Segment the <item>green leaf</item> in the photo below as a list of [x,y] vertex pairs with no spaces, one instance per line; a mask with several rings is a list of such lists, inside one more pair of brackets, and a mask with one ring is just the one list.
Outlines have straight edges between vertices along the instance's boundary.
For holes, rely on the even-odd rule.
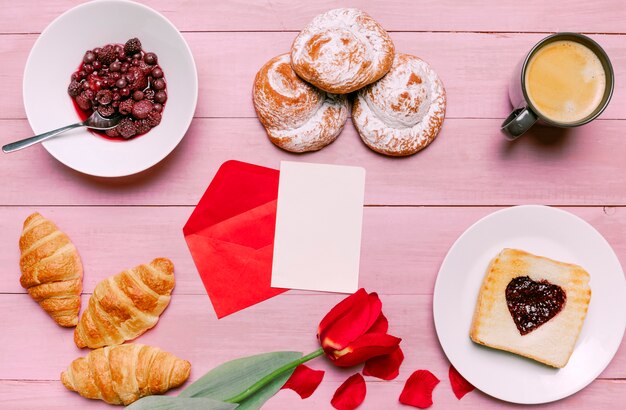
[[[225,363],[210,371],[189,386],[180,393],[179,397],[206,397],[223,401],[234,397],[248,389],[255,383],[279,368],[302,357],[302,352],[272,352],[238,359]],[[254,394],[239,404],[238,410],[254,410],[258,409],[281,388],[291,375],[295,369],[290,369],[276,378]]]
[[166,396],[147,396],[133,403],[125,408],[125,410],[232,410],[238,407],[238,404],[227,403],[209,398],[185,398]]

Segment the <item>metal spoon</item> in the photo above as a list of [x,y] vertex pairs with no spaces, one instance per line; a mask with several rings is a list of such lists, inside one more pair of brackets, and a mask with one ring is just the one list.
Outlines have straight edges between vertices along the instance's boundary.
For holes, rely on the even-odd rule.
[[5,145],[1,148],[4,153],[8,153],[23,149],[38,143],[49,139],[64,132],[75,128],[84,127],[99,130],[105,130],[113,128],[119,123],[122,118],[122,116],[118,114],[108,118],[102,117],[96,110],[92,115],[84,121],[70,125],[51,131],[11,143]]

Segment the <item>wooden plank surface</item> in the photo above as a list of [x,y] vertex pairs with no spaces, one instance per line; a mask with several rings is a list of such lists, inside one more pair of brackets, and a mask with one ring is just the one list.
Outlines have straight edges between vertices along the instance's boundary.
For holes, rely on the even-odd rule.
[[[4,233],[0,238],[0,261],[4,280],[0,281],[0,293],[26,293],[19,283],[19,253],[17,246],[23,219],[32,212],[38,211],[55,221],[70,237],[78,248],[85,267],[84,292],[89,294],[99,281],[122,270],[151,260],[156,257],[168,257],[174,262],[176,269],[176,295],[206,295],[183,237],[182,228],[192,211],[193,207],[0,207],[0,231]],[[367,207],[364,211],[363,238],[361,256],[360,287],[386,295],[432,295],[436,277],[441,263],[451,245],[474,222],[500,208],[486,207]],[[566,209],[592,224],[609,242],[622,262],[626,262],[626,208],[579,207]],[[384,233],[393,231],[393,236]]]
[[[319,322],[329,309],[342,299],[343,295],[319,294],[302,295],[289,292],[220,320],[215,320],[209,300],[205,295],[174,295],[169,306],[161,316],[157,326],[138,338],[137,343],[154,345],[192,362],[192,378],[197,378],[226,360],[274,350],[296,350],[310,353],[319,347],[315,336]],[[0,337],[3,348],[0,354],[3,365],[0,369],[0,380],[56,380],[64,369],[76,358],[87,354],[87,350],[78,349],[73,342],[73,329],[60,328],[25,294],[13,294],[0,297],[0,318],[5,328]],[[405,359],[398,381],[403,381],[415,370],[423,367],[446,378],[449,364],[436,338],[432,314],[432,295],[382,295],[383,310],[390,323],[389,333],[401,338]],[[610,379],[626,379],[626,354],[621,350],[600,377]],[[359,369],[336,369],[324,359],[311,362],[313,366],[327,371],[326,380],[341,381]],[[42,333],[46,335],[46,348],[40,348]],[[87,305],[88,295],[83,295],[83,306]]]
[[[282,160],[365,166],[367,171],[365,203],[369,205],[506,205],[536,203],[555,205],[626,205],[626,182],[623,121],[599,121],[565,132],[557,129],[537,126],[529,134],[513,143],[508,143],[499,132],[500,119],[448,119],[438,137],[427,149],[412,157],[397,159],[376,154],[362,143],[352,124],[348,123],[337,141],[319,152],[300,155],[286,153],[270,143],[257,119],[221,119],[196,119],[182,142],[169,157],[153,168],[136,176],[112,180],[89,177],[75,172],[56,161],[40,146],[2,157],[0,163],[0,173],[8,182],[0,192],[0,204],[11,205],[195,205],[220,165],[227,160],[236,159],[278,169]],[[15,136],[28,133],[29,126],[22,120],[0,120],[3,131],[0,135],[0,144],[11,141]]]
[[[416,55],[428,61],[437,71],[444,83],[448,95],[447,118],[505,118],[510,112],[507,94],[509,80],[517,63],[544,34],[512,33],[391,33],[397,51]],[[296,33],[283,32],[261,33],[194,33],[183,34],[192,49],[198,67],[199,83],[199,96],[196,117],[255,117],[251,99],[252,82],[257,71],[271,58],[288,51]],[[6,77],[6,87],[0,95],[0,118],[25,118],[21,95],[22,85],[22,76],[28,54],[38,35],[0,35],[0,53],[7,58],[1,74]],[[611,57],[617,77],[622,79],[626,74],[626,43],[620,35],[593,35]],[[622,108],[626,103],[626,83],[616,80],[615,92],[611,103],[601,118],[610,119],[626,119],[626,113]],[[69,97],[63,96],[67,104],[71,104]]]
[[[198,66],[200,91],[195,120],[182,143],[167,159],[152,169],[133,177],[110,180],[85,176],[63,167],[39,147],[0,158],[0,173],[4,183],[0,195],[0,333],[0,409],[112,408],[104,403],[82,399],[64,389],[57,378],[71,360],[87,352],[72,345],[72,330],[59,328],[19,286],[17,241],[23,219],[35,209],[56,221],[75,241],[85,265],[84,305],[98,280],[158,256],[169,256],[176,264],[177,284],[172,301],[156,327],[137,341],[157,345],[193,362],[192,381],[217,364],[247,354],[286,349],[309,351],[316,349],[315,330],[319,319],[344,296],[294,290],[218,321],[213,312],[183,238],[182,227],[222,161],[236,159],[276,168],[284,160],[364,166],[367,174],[360,285],[380,293],[394,334],[402,337],[406,358],[398,379],[387,383],[368,378],[368,395],[362,409],[406,408],[396,402],[407,376],[417,368],[431,369],[442,381],[434,393],[435,409],[489,409],[518,408],[474,391],[459,402],[452,394],[447,378],[448,362],[438,343],[432,319],[432,292],[439,266],[451,244],[472,223],[502,206],[537,203],[561,206],[592,224],[612,245],[621,261],[626,261],[626,175],[624,133],[626,85],[620,78],[626,77],[626,8],[617,0],[526,1],[488,0],[478,3],[453,0],[336,1],[238,0],[224,1],[187,0],[183,1],[145,0],[179,27],[190,46]],[[445,82],[448,98],[447,120],[438,139],[426,150],[411,158],[392,159],[377,155],[363,145],[350,122],[338,140],[321,152],[304,155],[287,154],[268,143],[250,102],[251,81],[261,65],[275,55],[287,51],[295,35],[314,15],[337,6],[355,6],[366,10],[390,31],[398,51],[416,54],[432,64]],[[505,90],[514,65],[535,42],[555,30],[590,33],[612,57],[617,79],[613,102],[597,122],[568,132],[538,126],[527,136],[510,145],[498,132],[501,120],[510,110]],[[42,2],[0,0],[0,145],[31,134],[22,103],[22,76],[28,52],[41,31],[59,14],[82,1],[54,0]],[[557,409],[614,409],[626,400],[626,349],[624,341],[613,362],[592,385],[568,399],[536,408]],[[318,358],[311,366],[328,371],[325,380],[312,398],[302,401],[292,392],[280,392],[264,409],[326,409],[337,386],[356,369],[339,371]]]
[[[479,2],[467,2],[451,0],[395,0],[392,4],[383,1],[361,0],[320,0],[315,2],[282,0],[259,1],[255,0],[219,1],[190,0],[180,3],[163,0],[146,0],[142,2],[161,12],[182,31],[299,31],[317,14],[336,7],[356,7],[365,10],[382,24],[389,31],[525,31],[529,32],[576,31],[590,33],[623,33],[626,11],[616,0],[571,0],[566,3],[540,0],[527,0],[522,3],[514,0],[486,0]],[[80,2],[73,0],[49,0],[37,4],[37,13],[33,13],[29,3],[0,0],[0,26],[3,32],[31,33],[43,30],[47,24],[60,14]]]
[[[86,402],[85,399],[77,399],[74,393],[69,392],[57,381],[0,381],[0,396],[5,397],[3,410],[21,410],[27,408],[44,408],[48,410],[65,410],[77,401],[82,405],[89,404],[89,408],[104,410],[113,408],[105,403],[94,401]],[[626,380],[596,380],[580,393],[553,404],[532,406],[533,409],[557,409],[578,410],[601,409],[617,409],[626,387]],[[512,406],[493,399],[478,391],[471,392],[460,401],[453,395],[446,375],[438,374],[441,381],[433,393],[434,404],[432,409],[455,409],[474,410],[523,408],[520,406]],[[316,410],[329,408],[329,402],[341,382],[324,380],[314,395],[303,401],[292,391],[281,391],[264,406],[269,410],[280,409],[289,409]],[[380,382],[367,377],[367,396],[359,410],[390,410],[395,409],[404,410],[412,408],[400,404],[397,400],[403,387],[403,382]]]

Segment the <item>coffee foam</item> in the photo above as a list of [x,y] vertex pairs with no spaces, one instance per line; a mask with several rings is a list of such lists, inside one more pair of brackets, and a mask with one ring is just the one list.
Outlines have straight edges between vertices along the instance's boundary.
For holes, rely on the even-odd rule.
[[527,66],[525,80],[527,92],[533,106],[544,116],[553,121],[560,123],[571,123],[579,121],[591,115],[602,102],[606,85],[606,75],[600,60],[594,52],[582,44],[572,41],[557,41],[547,44],[538,50],[531,58]]

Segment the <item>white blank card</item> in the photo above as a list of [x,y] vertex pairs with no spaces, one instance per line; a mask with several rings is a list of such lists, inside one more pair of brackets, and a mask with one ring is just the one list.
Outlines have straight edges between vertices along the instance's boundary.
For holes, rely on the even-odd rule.
[[358,281],[365,180],[365,169],[358,167],[288,162],[282,161],[280,169],[279,187],[271,285],[275,287],[348,293],[354,293],[358,288]]

